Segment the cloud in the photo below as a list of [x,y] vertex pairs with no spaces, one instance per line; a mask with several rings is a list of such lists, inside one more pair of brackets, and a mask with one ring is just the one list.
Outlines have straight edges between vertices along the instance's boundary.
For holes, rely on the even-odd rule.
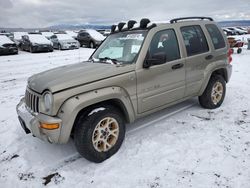
[[97,1],[89,0],[55,0],[51,1],[45,0],[0,0],[0,26],[5,27],[44,27],[56,24],[69,23],[75,24],[90,23],[101,23],[108,24],[131,19],[139,19],[146,16],[152,20],[168,20],[176,17],[189,16],[211,16],[217,20],[238,19],[250,19],[250,7],[249,0],[237,0],[239,1],[231,0],[205,0],[207,1],[195,0],[182,1],[178,0],[160,0],[156,1],[148,0],[125,0],[121,1],[117,0],[101,0]]
[[9,0],[1,0],[0,3],[0,7],[8,9],[13,7],[13,5],[11,1]]

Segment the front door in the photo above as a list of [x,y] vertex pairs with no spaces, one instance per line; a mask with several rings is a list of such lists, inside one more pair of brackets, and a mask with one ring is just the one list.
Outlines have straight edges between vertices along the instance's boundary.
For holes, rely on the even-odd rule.
[[181,59],[179,47],[175,31],[174,29],[168,29],[157,32],[152,39],[148,52],[146,59],[154,59],[159,54],[164,53],[166,58],[165,63],[158,65],[152,65],[148,68],[143,68],[137,71],[137,88],[138,110],[138,114],[143,113],[157,108],[162,106],[176,101],[180,99],[184,96],[185,88],[185,60]]

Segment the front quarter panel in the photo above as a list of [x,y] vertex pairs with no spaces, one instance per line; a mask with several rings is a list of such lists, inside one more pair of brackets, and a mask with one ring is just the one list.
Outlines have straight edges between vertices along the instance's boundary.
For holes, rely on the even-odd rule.
[[109,87],[105,88],[99,89],[89,92],[69,98],[62,106],[59,111],[58,116],[58,117],[62,119],[62,124],[61,131],[59,139],[59,143],[66,143],[70,137],[74,122],[79,112],[83,109],[93,104],[94,104],[112,99],[115,99],[121,101],[124,106],[127,112],[128,118],[129,118],[129,122],[131,122],[135,120],[135,115],[133,106],[131,101],[126,91],[123,89],[119,87]]

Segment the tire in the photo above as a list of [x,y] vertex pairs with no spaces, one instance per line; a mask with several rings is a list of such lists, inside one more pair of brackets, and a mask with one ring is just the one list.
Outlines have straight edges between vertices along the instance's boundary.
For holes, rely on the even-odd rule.
[[242,49],[240,48],[239,49],[238,47],[237,52],[239,55],[242,51]]
[[34,50],[31,45],[29,49],[30,53],[34,53]]
[[[102,106],[103,109],[93,113],[86,113],[92,115],[86,115],[82,114],[76,122],[74,132],[74,140],[77,151],[85,158],[90,161],[97,163],[102,162],[110,157],[116,153],[119,149],[124,139],[125,135],[125,127],[123,119],[120,111],[112,106]],[[110,120],[114,121],[109,126],[105,128],[106,123]],[[113,134],[110,134],[110,132],[112,126]],[[105,142],[110,144],[106,145],[103,141],[107,141]],[[105,123],[105,125],[101,124]],[[118,136],[116,137],[112,135]]]
[[89,48],[93,48],[91,49],[95,48],[95,45],[93,41],[92,40],[89,44]]
[[204,108],[210,109],[214,109],[220,107],[224,100],[226,92],[226,83],[223,77],[219,75],[215,75],[211,77],[207,86],[205,90],[201,96],[199,96],[199,101],[200,105]]

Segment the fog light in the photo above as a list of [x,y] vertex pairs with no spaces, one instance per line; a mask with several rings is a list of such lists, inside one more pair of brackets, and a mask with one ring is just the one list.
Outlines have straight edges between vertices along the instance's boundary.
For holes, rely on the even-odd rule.
[[44,123],[40,122],[40,128],[47,129],[47,130],[51,130],[58,129],[59,128],[59,124],[57,123],[48,124],[50,123]]

